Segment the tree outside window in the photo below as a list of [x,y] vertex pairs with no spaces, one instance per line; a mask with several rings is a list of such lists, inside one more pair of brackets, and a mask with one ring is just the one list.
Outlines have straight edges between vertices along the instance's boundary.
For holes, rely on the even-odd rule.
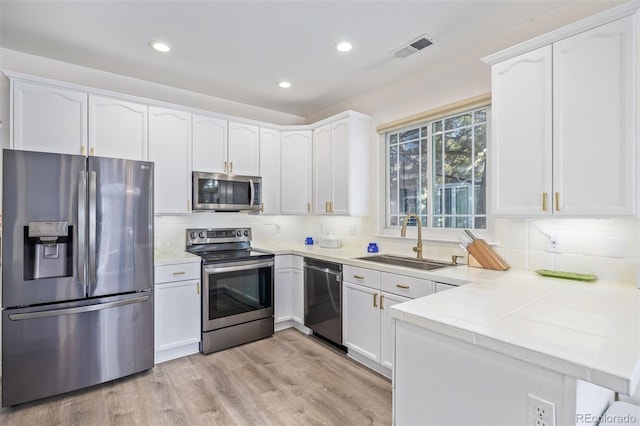
[[[458,228],[487,229],[486,205],[487,106],[448,117],[423,123],[386,134],[387,156],[387,227],[399,227],[407,213],[416,213],[421,217],[423,226],[434,228]],[[409,226],[416,226],[416,221],[411,219]]]

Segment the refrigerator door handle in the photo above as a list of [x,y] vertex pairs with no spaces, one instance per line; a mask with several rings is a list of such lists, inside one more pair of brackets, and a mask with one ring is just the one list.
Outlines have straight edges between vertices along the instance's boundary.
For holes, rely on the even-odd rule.
[[89,171],[89,218],[88,216],[89,225],[88,260],[89,282],[92,286],[96,281],[96,229],[97,225],[96,222],[97,218],[96,205],[96,195],[97,191],[96,186],[96,171]]
[[84,292],[86,296],[86,286],[87,280],[85,264],[86,246],[86,197],[87,185],[86,172],[82,171],[78,174],[78,208],[77,245],[77,260],[76,264],[77,270],[77,276],[78,282],[85,288]]
[[117,301],[70,308],[57,309],[44,311],[26,313],[8,314],[10,320],[15,321],[25,320],[74,314],[83,313],[101,310],[137,303],[145,302],[150,299],[150,295],[143,296],[137,297],[130,299]]

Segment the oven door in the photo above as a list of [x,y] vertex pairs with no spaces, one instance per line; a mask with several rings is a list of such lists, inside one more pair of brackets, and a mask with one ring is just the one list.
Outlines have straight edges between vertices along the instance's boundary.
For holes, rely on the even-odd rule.
[[273,258],[203,265],[203,308],[202,312],[203,318],[202,327],[205,332],[260,319],[273,316],[274,266]]

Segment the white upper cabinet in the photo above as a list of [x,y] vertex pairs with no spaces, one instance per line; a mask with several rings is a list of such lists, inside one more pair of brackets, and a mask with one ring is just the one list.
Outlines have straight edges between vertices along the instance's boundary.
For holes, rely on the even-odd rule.
[[155,162],[155,214],[184,214],[190,212],[191,165],[190,149],[191,145],[191,114],[183,111],[151,106],[149,110],[149,160]]
[[89,137],[89,154],[103,157],[120,158],[134,160],[148,160],[148,106],[142,104],[89,94],[89,117],[88,121]]
[[260,165],[259,161],[260,155],[260,131],[258,126],[232,122],[230,121],[228,125],[228,168],[227,173],[241,175],[260,176]]
[[552,193],[552,49],[550,45],[496,64],[492,68],[492,117],[493,143],[490,160],[493,165],[492,185],[493,213],[508,215],[527,215],[544,214],[543,207],[543,195]]
[[497,215],[531,215],[604,216],[633,215],[637,209],[634,191],[636,176],[636,74],[637,54],[634,41],[636,34],[632,15],[585,31],[538,49],[495,64],[492,68],[492,117],[493,123],[492,172],[492,214]]
[[223,173],[240,175],[259,176],[260,169],[259,164],[260,148],[259,144],[260,136],[260,131],[258,126],[239,123],[202,115],[193,115],[193,147],[192,162],[194,171],[216,173]]
[[281,199],[281,214],[307,215],[311,213],[312,169],[312,132],[309,130],[302,130],[298,131],[281,131],[281,163],[280,167],[281,173],[280,193]]
[[325,124],[315,129],[313,136],[313,195],[314,214],[324,214],[347,215],[364,215],[368,214],[369,172],[369,131],[370,121],[368,117],[354,115]]
[[87,93],[65,88],[44,85],[16,80],[12,80],[12,145],[12,149],[71,154],[86,154],[87,140]]
[[192,121],[193,132],[192,155],[192,167],[193,171],[215,173],[225,173],[224,166],[227,159],[227,120],[201,115],[193,114]]
[[634,128],[637,119],[634,106],[637,94],[635,85],[637,77],[635,39],[633,17],[628,17],[576,35],[553,45],[553,88],[554,112],[553,151],[554,161],[553,168],[554,214],[579,215],[618,215],[633,214],[635,210],[634,194],[635,180],[635,151],[636,139]]
[[262,179],[262,199],[261,212],[265,214],[280,214],[280,131],[266,128],[260,128],[260,175]]

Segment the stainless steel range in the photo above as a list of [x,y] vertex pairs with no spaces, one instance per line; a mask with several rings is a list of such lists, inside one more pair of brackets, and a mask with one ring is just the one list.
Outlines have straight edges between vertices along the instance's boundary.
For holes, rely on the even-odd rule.
[[198,255],[202,258],[202,340],[199,348],[203,355],[274,335],[273,305],[274,285],[274,257],[272,253],[255,250],[250,247],[251,235],[251,228],[220,228],[218,229],[187,229],[186,234],[186,248],[188,252]]

